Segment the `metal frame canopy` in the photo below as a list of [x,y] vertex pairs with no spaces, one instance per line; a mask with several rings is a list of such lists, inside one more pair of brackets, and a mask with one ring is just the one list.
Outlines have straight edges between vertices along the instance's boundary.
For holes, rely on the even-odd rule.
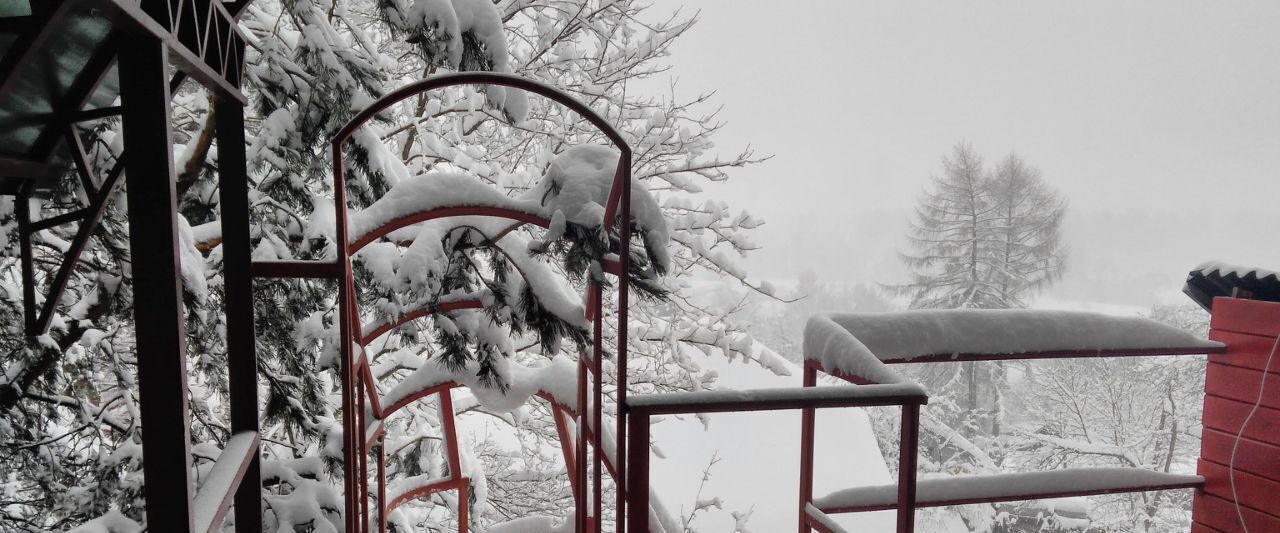
[[[474,205],[452,205],[414,212],[389,221],[351,241],[346,208],[344,146],[356,131],[385,109],[416,95],[454,86],[477,84],[506,87],[538,94],[577,113],[604,134],[620,153],[601,223],[606,235],[617,235],[617,260],[606,261],[604,271],[617,277],[617,401],[626,401],[628,293],[631,232],[630,222],[631,150],[619,131],[591,109],[555,87],[512,75],[484,71],[441,75],[419,81],[389,93],[355,116],[332,140],[337,250],[337,265],[325,265],[310,273],[311,267],[296,264],[275,269],[280,274],[339,278],[339,340],[342,362],[346,531],[359,533],[375,526],[370,520],[367,458],[376,448],[378,489],[377,531],[386,531],[386,513],[407,499],[443,490],[458,490],[460,531],[467,531],[466,479],[459,470],[450,390],[458,384],[445,384],[427,389],[384,408],[364,350],[354,354],[356,342],[362,347],[375,337],[419,317],[457,309],[482,307],[479,301],[452,302],[404,314],[394,322],[377,326],[367,335],[361,323],[350,258],[363,247],[397,229],[432,219],[462,216],[482,216],[504,218],[513,221],[504,233],[526,224],[549,227],[549,219],[512,209]],[[623,529],[625,470],[619,463],[625,452],[625,418],[620,415],[617,421],[617,456],[604,458],[602,405],[603,313],[603,290],[598,282],[588,281],[585,311],[594,328],[591,354],[579,353],[576,406],[566,406],[547,394],[539,395],[551,401],[574,491],[576,532],[599,531],[602,511],[602,473],[606,469],[614,476],[618,493],[616,527]],[[387,502],[382,421],[408,402],[438,393],[448,442],[451,477]],[[577,416],[576,448],[570,449],[566,417]],[[589,479],[587,449],[593,450]],[[372,413],[375,426],[371,429],[365,413]]]
[[[243,96],[239,88],[245,43],[235,17],[253,0],[38,0],[0,19],[0,194],[14,195],[19,228],[27,334],[44,335],[79,258],[120,181],[127,181],[131,273],[135,299],[149,304],[134,307],[139,403],[141,423],[147,523],[151,531],[204,533],[217,530],[234,500],[237,533],[260,532],[261,514],[256,352],[253,332]],[[199,487],[193,485],[176,190],[171,133],[171,95],[188,76],[212,92],[219,106],[216,121],[225,278],[231,439]],[[49,289],[39,310],[31,237],[42,230],[77,222],[75,236],[55,274],[44,280]],[[89,164],[79,126],[83,122],[119,116],[125,148],[102,177]],[[41,220],[32,220],[32,205],[49,188],[64,180],[70,162],[86,199],[83,207]]]

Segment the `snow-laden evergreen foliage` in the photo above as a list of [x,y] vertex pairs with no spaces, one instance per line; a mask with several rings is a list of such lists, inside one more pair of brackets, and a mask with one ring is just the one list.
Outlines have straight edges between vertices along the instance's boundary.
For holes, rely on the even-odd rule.
[[[708,95],[685,101],[644,95],[627,83],[662,73],[671,44],[693,25],[686,19],[653,20],[641,2],[584,0],[258,0],[241,17],[250,40],[245,90],[252,100],[249,121],[254,259],[332,259],[333,211],[329,140],[355,113],[391,89],[432,74],[469,70],[509,72],[558,85],[620,127],[635,152],[634,171],[668,228],[660,238],[639,224],[632,275],[639,298],[632,298],[631,379],[637,390],[698,390],[715,379],[681,354],[687,348],[759,360],[748,337],[733,323],[687,302],[685,276],[700,271],[746,280],[736,257],[755,247],[747,234],[762,221],[702,194],[702,184],[727,179],[729,169],[753,162],[750,151],[720,158],[711,140],[721,124],[704,108]],[[73,278],[48,336],[26,340],[21,331],[21,293],[12,202],[0,199],[0,318],[4,366],[0,381],[0,437],[9,452],[0,455],[0,530],[131,531],[143,521],[141,454],[132,325],[132,295],[121,187]],[[421,225],[394,233],[357,255],[356,275],[367,323],[412,304],[464,294],[482,295],[488,308],[422,320],[369,346],[374,372],[387,390],[427,365],[477,369],[477,389],[504,391],[503,364],[544,365],[558,354],[573,357],[584,333],[547,294],[546,279],[580,292],[605,250],[598,230],[565,211],[549,233],[518,229],[501,248],[480,246],[493,237],[476,227]],[[425,94],[386,111],[347,144],[349,208],[366,209],[401,184],[456,173],[510,198],[520,198],[554,170],[553,161],[574,146],[607,143],[594,128],[563,108],[519,91],[480,87]],[[315,281],[259,280],[254,295],[263,404],[265,519],[267,530],[335,531],[341,529],[341,444],[333,344],[336,286]],[[188,331],[193,447],[198,480],[227,438],[224,324],[213,117],[217,111],[204,91],[187,82],[174,98],[175,150],[183,229],[183,275]],[[507,412],[477,400],[486,393],[457,398],[459,412],[482,414],[511,428],[506,442],[476,441],[464,446],[464,468],[473,480],[473,527],[482,528],[530,513],[563,516],[572,509],[549,408],[534,401]],[[389,420],[389,477],[404,482],[443,474],[438,406],[423,401]],[[450,494],[406,505],[390,518],[402,530],[453,528]],[[104,175],[122,151],[117,122],[103,121],[83,132],[99,175]],[[36,234],[41,293],[74,226],[50,229]],[[69,176],[61,190],[35,207],[48,217],[71,209],[83,193]],[[405,270],[410,262],[439,268]],[[606,329],[608,353],[617,332]]]

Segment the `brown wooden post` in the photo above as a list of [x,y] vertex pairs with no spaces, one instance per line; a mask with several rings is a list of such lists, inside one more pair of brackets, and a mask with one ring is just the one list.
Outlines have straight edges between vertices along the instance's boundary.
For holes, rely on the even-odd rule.
[[1194,494],[1192,531],[1244,531],[1280,531],[1280,462],[1275,459],[1280,456],[1280,352],[1274,355],[1280,330],[1280,303],[1274,303],[1221,297],[1214,299],[1210,338],[1227,344],[1226,353],[1209,355],[1205,386],[1201,456],[1198,463],[1198,473],[1206,478],[1204,488]]
[[129,52],[119,56],[124,139],[130,156],[127,164],[128,216],[130,225],[131,275],[133,282],[136,344],[143,442],[147,526],[150,531],[189,532],[193,530],[191,469],[185,335],[178,239],[177,204],[171,142],[167,49],[158,38],[138,32],[125,35],[122,46]]

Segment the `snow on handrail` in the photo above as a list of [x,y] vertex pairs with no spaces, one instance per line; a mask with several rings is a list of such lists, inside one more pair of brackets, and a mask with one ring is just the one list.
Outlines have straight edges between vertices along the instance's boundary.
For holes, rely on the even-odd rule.
[[201,533],[212,532],[218,529],[246,469],[258,450],[259,434],[253,430],[234,434],[229,440],[195,496],[193,506],[195,531]]
[[1224,344],[1199,338],[1181,329],[1139,316],[1118,316],[1079,311],[958,309],[954,310],[919,310],[891,313],[836,313],[814,317],[809,321],[830,322],[846,330],[855,340],[835,349],[809,349],[810,341],[820,341],[828,332],[806,329],[806,358],[820,361],[826,369],[850,372],[871,379],[875,377],[859,373],[873,360],[889,363],[1005,359],[1148,355],[1172,355],[1218,353],[1225,349]]
[[928,397],[919,385],[907,383],[890,384],[850,385],[823,387],[797,387],[664,393],[632,396],[627,399],[627,407],[632,411],[643,411],[649,415],[738,411],[758,411],[809,408],[896,405],[911,403],[925,403]]
[[381,398],[382,404],[388,406],[382,415],[388,416],[406,404],[417,392],[452,383],[467,386],[480,403],[490,410],[504,412],[512,410],[524,404],[533,396],[544,392],[563,405],[576,405],[576,390],[577,364],[564,356],[558,356],[539,367],[531,367],[505,359],[498,360],[498,371],[507,381],[507,389],[503,391],[497,387],[481,383],[478,375],[478,363],[470,360],[464,368],[453,370],[435,361],[428,361],[396,385]]
[[846,533],[846,530],[837,523],[829,516],[821,511],[811,503],[807,503],[805,507],[805,511],[809,518],[809,525],[823,533]]
[[[932,507],[1006,501],[1017,501],[1117,493],[1202,487],[1205,478],[1197,475],[1173,474],[1138,468],[1077,468],[1034,472],[927,478],[917,481],[916,507]],[[813,500],[813,505],[823,512],[830,514],[895,509],[898,504],[896,483],[843,489]]]

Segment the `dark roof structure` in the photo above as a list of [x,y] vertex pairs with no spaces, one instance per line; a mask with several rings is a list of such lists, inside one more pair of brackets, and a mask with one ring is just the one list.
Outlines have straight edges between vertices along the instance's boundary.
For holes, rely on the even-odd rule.
[[240,97],[237,77],[242,38],[235,28],[235,18],[248,1],[231,2],[183,0],[148,1],[130,0],[6,0],[0,7],[0,194],[27,194],[52,187],[73,162],[74,154],[63,149],[69,125],[119,114],[120,85],[117,61],[122,32],[140,29],[160,36],[170,45],[172,62],[180,67],[172,88],[188,75]]
[[1213,299],[1217,297],[1237,297],[1261,301],[1280,302],[1280,273],[1264,269],[1245,267],[1218,262],[1208,262],[1197,267],[1189,273],[1183,291],[1205,310],[1212,311]]

